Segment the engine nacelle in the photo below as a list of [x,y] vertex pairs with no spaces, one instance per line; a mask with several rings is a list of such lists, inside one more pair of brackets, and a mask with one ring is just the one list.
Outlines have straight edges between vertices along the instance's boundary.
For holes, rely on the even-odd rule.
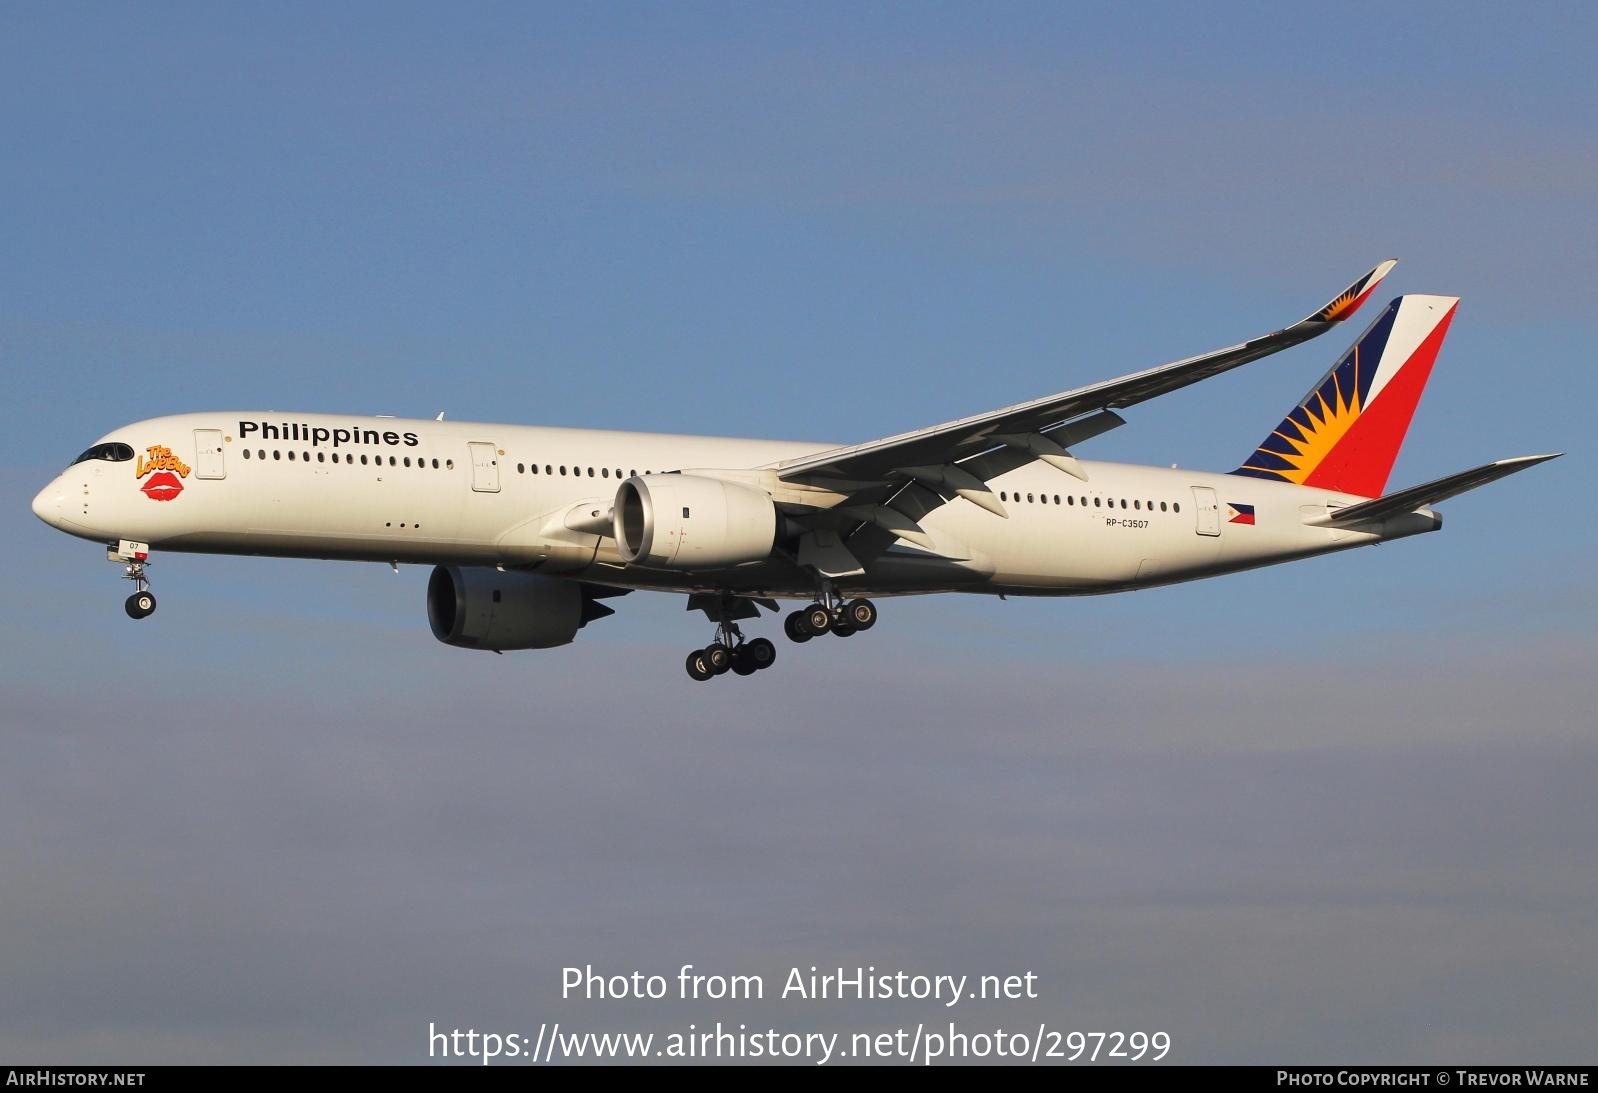
[[597,602],[585,586],[577,582],[525,572],[503,571],[490,567],[443,565],[434,568],[429,580],[426,598],[428,619],[434,636],[441,642],[458,647],[499,651],[550,648],[568,644],[588,621],[614,612]]
[[619,552],[626,563],[683,570],[709,569],[762,560],[770,554],[776,537],[777,513],[771,497],[763,490],[704,476],[670,474],[631,477],[619,487],[614,504],[613,529]]

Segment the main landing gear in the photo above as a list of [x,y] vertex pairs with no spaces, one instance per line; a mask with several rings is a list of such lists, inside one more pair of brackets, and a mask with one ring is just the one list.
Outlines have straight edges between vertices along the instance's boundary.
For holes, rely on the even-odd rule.
[[[685,664],[688,675],[696,681],[705,681],[730,671],[738,675],[750,675],[771,665],[776,657],[776,645],[764,638],[745,640],[736,622],[732,621],[734,599],[728,597],[720,602],[700,605],[712,619],[720,616],[716,640],[709,646],[689,652]],[[784,630],[792,642],[803,643],[826,632],[845,637],[874,627],[879,615],[871,600],[861,598],[845,601],[828,587],[824,587],[817,601],[785,617]],[[754,617],[753,605],[748,603],[741,617]]]
[[149,549],[147,544],[123,540],[108,548],[107,556],[108,560],[125,563],[122,577],[135,583],[136,591],[125,600],[125,611],[130,618],[137,620],[145,618],[155,611],[157,602],[150,590],[145,568],[149,563]]
[[686,663],[687,672],[695,681],[705,681],[729,671],[741,676],[746,676],[770,666],[775,661],[776,649],[772,642],[763,637],[729,646],[720,640],[701,650],[695,650],[688,655]]
[[716,640],[707,647],[689,653],[686,662],[686,670],[692,679],[703,682],[730,671],[737,675],[747,676],[770,666],[776,659],[776,646],[769,640],[761,637],[746,642],[736,623],[726,616],[731,613],[724,610],[722,620],[718,624]]
[[737,676],[751,676],[762,668],[770,668],[777,660],[777,647],[765,638],[757,638],[746,642],[736,626],[730,626],[731,634],[724,634],[707,646],[690,652],[687,667],[690,676],[700,683],[730,671]]
[[831,633],[837,636],[846,637],[871,628],[879,618],[876,607],[870,600],[859,598],[843,602],[829,595],[830,604],[819,601],[802,610],[793,612],[785,618],[784,627],[787,636],[796,643],[802,643],[822,634]]

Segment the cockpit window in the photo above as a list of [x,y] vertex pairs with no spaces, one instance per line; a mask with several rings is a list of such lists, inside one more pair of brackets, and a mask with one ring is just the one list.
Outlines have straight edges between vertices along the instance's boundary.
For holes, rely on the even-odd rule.
[[134,458],[134,452],[131,446],[123,443],[102,443],[89,448],[73,461],[73,465],[90,460],[103,460],[117,462],[130,460]]

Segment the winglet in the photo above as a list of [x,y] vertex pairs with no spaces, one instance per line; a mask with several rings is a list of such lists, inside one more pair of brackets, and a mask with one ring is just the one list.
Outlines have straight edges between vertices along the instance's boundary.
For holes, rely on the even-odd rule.
[[1389,259],[1380,263],[1364,276],[1357,280],[1319,310],[1305,319],[1302,323],[1330,324],[1340,322],[1354,313],[1397,263],[1397,259]]

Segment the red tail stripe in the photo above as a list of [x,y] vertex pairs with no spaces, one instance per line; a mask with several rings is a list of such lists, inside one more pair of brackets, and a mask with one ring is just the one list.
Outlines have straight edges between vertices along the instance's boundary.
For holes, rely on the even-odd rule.
[[1343,437],[1306,479],[1304,484],[1374,498],[1382,494],[1456,309],[1455,304],[1370,404],[1364,408]]

